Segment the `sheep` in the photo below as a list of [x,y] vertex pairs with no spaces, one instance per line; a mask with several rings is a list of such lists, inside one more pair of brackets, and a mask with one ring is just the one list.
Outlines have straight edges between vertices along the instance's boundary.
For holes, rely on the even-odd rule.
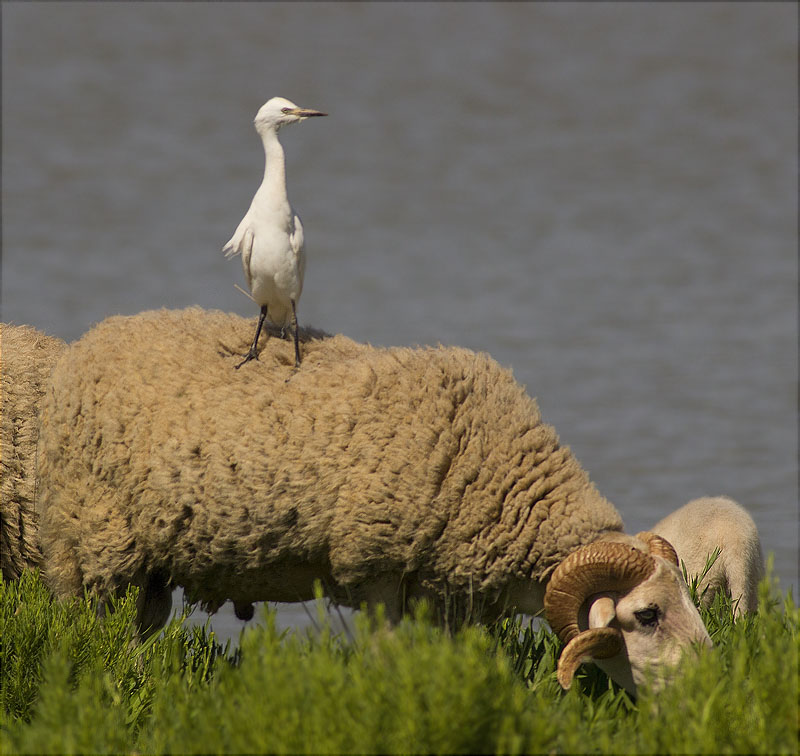
[[702,574],[708,558],[716,549],[720,550],[718,557],[708,573],[698,585],[704,606],[710,606],[718,590],[724,592],[734,601],[734,613],[737,618],[744,612],[756,612],[758,607],[758,585],[764,575],[764,564],[761,545],[756,525],[747,511],[731,498],[720,496],[694,499],[658,522],[651,530],[671,542],[686,568],[686,574],[690,577]]
[[36,481],[36,450],[39,432],[39,418],[41,401],[53,364],[66,346],[62,340],[47,335],[31,327],[0,324],[0,473],[0,568],[4,580],[13,580],[19,577],[23,569],[39,566],[41,559],[34,508]]
[[0,566],[4,580],[16,579],[24,568],[38,562],[39,558],[33,514],[35,450],[38,437],[39,400],[42,392],[41,368],[47,363],[42,357],[49,354],[49,350],[40,348],[45,342],[41,333],[32,328],[1,324],[0,329],[0,468]]
[[[247,372],[229,369],[249,339],[248,321],[237,316],[193,308],[108,318],[68,348],[53,371],[52,386],[43,403],[39,506],[46,578],[57,596],[75,595],[87,588],[104,598],[132,584],[140,586],[139,626],[150,633],[168,617],[170,585],[182,585],[188,597],[213,611],[229,598],[245,617],[256,600],[291,602],[312,598],[318,580],[333,602],[354,607],[384,605],[387,619],[396,623],[414,601],[428,600],[442,617],[492,619],[511,606],[531,615],[542,610],[567,645],[560,664],[559,682],[567,688],[580,662],[596,658],[633,693],[649,666],[672,667],[691,640],[711,644],[667,543],[650,534],[625,535],[619,513],[599,492],[511,373],[486,356],[458,348],[375,348],[338,335],[323,339],[304,331],[304,370],[295,372],[290,345],[271,337]],[[597,597],[604,611],[585,612]]]

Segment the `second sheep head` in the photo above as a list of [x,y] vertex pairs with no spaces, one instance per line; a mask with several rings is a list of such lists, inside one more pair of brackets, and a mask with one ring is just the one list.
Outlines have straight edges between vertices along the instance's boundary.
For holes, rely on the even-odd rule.
[[662,680],[678,663],[684,650],[693,643],[711,646],[711,640],[689,595],[688,589],[678,568],[678,560],[674,550],[666,540],[646,531],[635,537],[615,536],[613,541],[598,541],[574,552],[555,570],[548,584],[545,596],[545,613],[552,628],[566,644],[558,663],[558,681],[567,690],[580,664],[591,660],[633,695],[653,671],[659,671]]

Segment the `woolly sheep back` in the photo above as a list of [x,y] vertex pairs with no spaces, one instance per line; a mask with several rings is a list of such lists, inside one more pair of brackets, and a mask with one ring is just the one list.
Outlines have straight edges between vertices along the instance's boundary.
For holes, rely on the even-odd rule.
[[39,434],[40,412],[41,402],[52,367],[66,345],[63,341],[45,334],[32,327],[0,324],[0,566],[4,580],[18,579],[23,569],[39,566],[41,555],[38,540],[38,528],[34,508],[36,489],[36,451]]
[[304,333],[304,364],[295,373],[291,344],[270,334],[258,359],[235,371],[233,365],[248,345],[252,322],[237,316],[194,308],[181,311],[155,311],[103,321],[64,353],[53,373],[53,391],[46,397],[41,441],[42,537],[50,583],[58,595],[75,594],[86,585],[106,594],[160,572],[212,609],[228,599],[243,605],[256,600],[295,601],[311,597],[314,578],[323,579],[338,602],[358,606],[367,586],[383,577],[440,597],[448,592],[472,591],[494,601],[510,580],[543,581],[568,553],[608,531],[622,531],[616,509],[598,493],[567,447],[560,446],[554,428],[541,422],[537,407],[510,373],[487,356],[456,348],[376,348],[343,338]]
[[720,549],[718,558],[698,587],[703,596],[703,605],[710,606],[717,591],[724,591],[735,603],[735,616],[758,610],[758,585],[764,575],[764,563],[760,538],[754,521],[746,509],[728,496],[695,498],[657,523],[651,530],[670,541],[685,565],[690,578],[702,573],[708,558],[715,549]]

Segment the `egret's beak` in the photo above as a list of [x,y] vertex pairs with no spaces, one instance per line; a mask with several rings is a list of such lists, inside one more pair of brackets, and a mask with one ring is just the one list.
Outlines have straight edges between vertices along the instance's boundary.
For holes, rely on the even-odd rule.
[[327,113],[321,112],[316,110],[305,108],[301,108],[297,107],[299,108],[287,109],[284,111],[288,114],[303,118],[313,117],[318,116],[327,116]]

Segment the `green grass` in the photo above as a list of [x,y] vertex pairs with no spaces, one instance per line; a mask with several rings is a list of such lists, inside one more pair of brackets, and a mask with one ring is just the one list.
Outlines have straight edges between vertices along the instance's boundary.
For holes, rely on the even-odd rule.
[[428,622],[422,611],[392,631],[357,615],[353,638],[333,635],[321,612],[317,632],[305,635],[277,633],[273,615],[267,612],[265,625],[246,630],[236,653],[221,645],[203,628],[188,629],[175,619],[162,634],[139,646],[133,632],[134,594],[119,601],[115,612],[101,621],[91,600],[54,603],[34,572],[15,583],[0,583],[0,752],[5,753],[222,753],[226,752],[319,753],[581,753],[797,753],[798,726],[797,663],[799,614],[790,595],[779,596],[766,580],[762,585],[760,613],[734,623],[730,603],[719,597],[703,616],[716,647],[685,663],[674,683],[656,695],[644,691],[635,702],[591,664],[582,667],[570,692],[561,691],[554,677],[561,644],[546,627],[534,627],[518,618],[508,619],[491,628],[467,627],[450,636]]

